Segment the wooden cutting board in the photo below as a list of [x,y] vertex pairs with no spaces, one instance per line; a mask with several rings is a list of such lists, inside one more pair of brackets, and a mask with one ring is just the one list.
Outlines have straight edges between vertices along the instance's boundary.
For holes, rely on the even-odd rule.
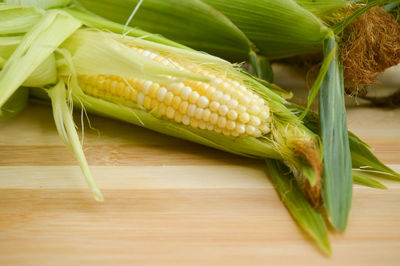
[[[344,235],[331,234],[333,254],[330,258],[324,256],[307,240],[286,211],[266,176],[264,164],[260,161],[243,158],[162,135],[131,125],[98,117],[90,116],[92,130],[86,123],[84,141],[87,158],[105,198],[105,203],[93,202],[74,159],[63,145],[56,132],[49,107],[32,104],[26,111],[15,119],[0,123],[0,265],[72,265],[76,264],[117,265],[358,265],[400,265],[400,183],[383,181],[390,189],[382,191],[355,185],[353,206],[347,231]],[[388,110],[359,107],[349,109],[349,127],[373,147],[378,157],[400,172],[400,109]]]

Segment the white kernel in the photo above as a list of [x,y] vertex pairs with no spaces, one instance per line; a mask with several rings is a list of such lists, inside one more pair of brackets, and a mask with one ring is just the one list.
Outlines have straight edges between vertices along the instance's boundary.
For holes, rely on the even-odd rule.
[[265,124],[260,127],[260,128],[263,134],[264,133],[265,134],[270,132],[270,129],[268,125]]
[[167,92],[167,89],[164,87],[160,87],[157,93],[157,98],[159,101],[163,101]]
[[191,117],[195,115],[196,107],[197,109],[196,105],[192,104],[190,104],[188,108],[187,114],[188,112],[189,117]]
[[226,128],[230,130],[232,130],[236,128],[236,123],[233,121],[229,120],[226,125]]
[[252,103],[249,109],[249,112],[256,115],[260,113],[261,110],[259,106],[255,104],[257,103],[253,102]]
[[240,86],[239,82],[235,81],[233,81],[232,84],[233,86],[238,87]]
[[259,129],[255,129],[255,132],[253,134],[254,137],[260,137],[262,134],[260,130]]
[[236,131],[240,134],[241,134],[245,133],[246,129],[245,125],[241,124],[237,124]]
[[137,97],[137,102],[139,105],[143,105],[144,95],[144,94],[140,92]]
[[254,126],[248,125],[246,127],[246,133],[249,135],[253,135],[255,133],[256,129]]
[[182,99],[186,100],[188,99],[190,94],[192,91],[192,89],[190,87],[186,86],[182,89],[181,95]]
[[224,105],[228,104],[231,99],[231,97],[229,95],[225,94],[224,94],[220,101],[221,103],[222,104],[226,104]]
[[169,65],[170,63],[170,61],[166,59],[164,59],[161,63],[165,65]]
[[223,128],[226,126],[226,118],[224,117],[220,117],[219,116],[218,121],[217,123],[218,127]]
[[256,116],[251,116],[250,123],[252,125],[256,127],[260,126],[261,124],[261,120]]
[[186,125],[189,125],[190,123],[190,118],[186,115],[185,114],[182,118],[182,123]]
[[228,118],[232,120],[236,120],[238,115],[237,116],[237,112],[233,110],[229,110],[228,115],[227,113]]
[[189,96],[189,102],[194,104],[195,103],[196,103],[200,96],[198,92],[194,91],[192,91]]
[[246,95],[245,95],[239,99],[240,102],[245,105],[249,105],[251,101],[250,97]]
[[211,112],[209,109],[205,109],[202,115],[202,119],[207,122],[208,122],[210,118]]
[[216,124],[218,121],[218,115],[216,113],[212,113],[210,117],[210,123],[212,124]]
[[210,103],[210,110],[214,112],[217,112],[219,108],[220,104],[218,102],[214,101]]
[[210,131],[214,129],[214,125],[210,123],[208,123],[207,126],[207,130],[211,130]]
[[211,83],[212,85],[216,86],[220,84],[221,82],[222,84],[222,79],[218,78],[216,78],[212,80]]
[[233,109],[237,107],[238,105],[238,101],[236,99],[232,99],[227,103],[229,104],[227,104],[230,109]]
[[175,110],[170,106],[167,108],[166,115],[169,119],[173,119],[174,118]]
[[258,97],[257,102],[259,105],[264,105],[265,103],[264,99],[260,98],[259,99]]
[[262,111],[259,116],[260,116],[260,117],[263,121],[267,119],[269,117],[269,113],[265,111]]
[[202,115],[204,111],[204,109],[202,108],[197,108],[195,112],[195,117],[200,120],[201,118],[202,120]]
[[239,120],[243,123],[247,123],[250,119],[250,117],[248,113],[241,113],[239,117]]
[[223,116],[224,116],[228,113],[229,109],[226,105],[221,105],[218,110],[218,113]]
[[152,85],[152,82],[150,81],[146,81],[143,85],[143,91],[144,95],[147,95],[149,93],[151,85]]
[[223,93],[221,91],[217,91],[213,94],[212,99],[214,101],[218,101],[221,97],[222,99]]
[[197,103],[199,107],[204,108],[206,108],[207,107],[209,103],[209,99],[207,97],[203,96],[201,96],[198,101]]
[[242,113],[246,112],[247,108],[245,106],[241,105],[240,104],[237,108],[238,113]]

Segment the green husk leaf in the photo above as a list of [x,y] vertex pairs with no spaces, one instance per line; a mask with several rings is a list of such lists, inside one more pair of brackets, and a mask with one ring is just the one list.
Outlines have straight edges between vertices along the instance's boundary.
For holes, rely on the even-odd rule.
[[353,135],[349,135],[352,163],[353,167],[367,170],[371,170],[383,172],[392,175],[394,179],[400,180],[400,174],[390,168],[384,164],[373,154],[368,146],[364,145],[364,143],[360,141],[357,137]]
[[71,3],[71,0],[5,0],[6,3],[11,4],[27,7],[39,7],[44,9],[53,8],[57,7],[57,8],[65,6]]
[[16,6],[3,3],[0,3],[0,35],[4,35],[11,34],[15,35],[18,34],[25,33],[31,29],[42,17],[43,12],[37,8],[24,8],[20,6]]
[[57,85],[53,87],[48,90],[48,94],[52,102],[53,112],[55,122],[57,130],[60,136],[66,145],[74,155],[77,160],[84,175],[86,181],[92,192],[93,196],[96,201],[104,201],[103,197],[93,178],[89,167],[81,146],[79,139],[78,133],[76,132],[75,125],[73,120],[72,111],[67,104],[66,90],[64,82],[60,81]]
[[0,86],[2,89],[0,93],[0,107],[2,107],[9,98],[24,82],[34,71],[40,64],[44,62],[57,47],[78,28],[81,26],[81,23],[67,14],[57,11],[49,11],[44,15],[42,20],[35,25],[24,37],[3,68],[0,73]]
[[74,17],[80,20],[84,25],[89,27],[94,28],[105,31],[109,31],[127,36],[142,38],[146,40],[155,42],[167,45],[172,47],[176,47],[185,49],[189,49],[188,47],[165,38],[157,34],[150,33],[139,29],[126,26],[120,24],[96,15],[88,13],[73,7],[69,7],[64,9],[62,9]]
[[342,67],[340,63],[336,52],[337,47],[334,36],[330,36],[325,42],[324,52],[326,56],[335,50],[335,54],[320,89],[319,113],[320,117],[321,135],[323,147],[323,159],[324,165],[323,174],[323,197],[334,228],[339,231],[344,231],[346,227],[352,199],[352,170],[351,157],[349,145],[346,114],[344,99],[344,89]]
[[[238,61],[246,60],[250,51],[251,45],[247,38],[232,22],[219,12],[213,8],[199,0],[170,0],[166,1],[152,0],[144,0],[138,9],[129,25],[133,27],[138,27],[147,31],[159,33],[168,38],[195,49],[217,55],[223,58]],[[78,2],[87,10],[124,25],[128,20],[139,1],[135,0],[124,1],[106,0],[97,1],[91,0],[79,0]]]
[[255,44],[258,53],[270,59],[291,57],[296,55],[316,52],[320,52],[322,47],[323,41],[329,32],[329,30],[318,17],[291,0],[269,1],[271,0],[233,0],[229,1],[223,0],[204,0],[204,2],[223,13],[228,18],[248,37],[251,42]]
[[323,62],[316,80],[315,81],[310,91],[308,96],[307,105],[301,116],[298,118],[303,119],[308,112],[311,106],[311,105],[318,93],[324,80],[328,70],[333,58],[335,55],[335,49],[332,49],[325,58]]
[[266,160],[268,176],[275,187],[281,199],[292,216],[303,231],[314,240],[316,244],[325,254],[330,254],[331,250],[328,236],[324,220],[321,215],[314,210],[300,189],[293,175],[289,174],[289,170],[280,162],[275,160]]
[[373,188],[383,189],[387,189],[387,187],[378,181],[368,176],[357,173],[357,174],[353,172],[353,181],[354,183],[366,186]]
[[[89,30],[79,30],[61,46],[72,52],[72,62],[76,67],[76,71],[84,75],[106,74],[111,75],[118,75],[130,78],[138,78],[146,80],[152,80],[163,83],[169,83],[178,81],[182,78],[208,82],[209,79],[201,75],[169,67],[141,55],[134,51],[129,47],[112,38],[107,38],[101,37],[102,33]],[[137,43],[142,43],[147,41],[137,39]],[[166,76],[172,76],[175,78],[170,78]]]
[[267,81],[268,82],[273,82],[274,78],[274,75],[273,70],[268,59],[263,56],[258,55],[253,51],[251,51],[250,54],[249,58],[253,69],[253,74],[259,78]]
[[331,13],[337,10],[346,6],[349,2],[350,1],[344,0],[295,0],[299,5],[313,13],[319,17],[320,17],[328,13]]
[[25,87],[20,87],[7,101],[0,110],[0,121],[2,120],[11,118],[17,115],[24,110],[28,103],[29,93],[29,89]]

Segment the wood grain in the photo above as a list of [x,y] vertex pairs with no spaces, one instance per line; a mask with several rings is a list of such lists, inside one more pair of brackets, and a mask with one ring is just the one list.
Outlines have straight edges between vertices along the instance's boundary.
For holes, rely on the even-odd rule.
[[[328,258],[320,254],[293,222],[266,177],[264,164],[260,161],[243,158],[155,133],[127,124],[98,117],[90,116],[93,131],[85,126],[85,151],[94,174],[105,196],[105,202],[100,204],[93,201],[73,158],[64,147],[56,132],[49,107],[32,104],[26,111],[15,119],[0,123],[0,265],[228,265],[398,265],[400,258],[400,214],[397,210],[400,202],[400,183],[383,181],[389,187],[387,191],[355,186],[353,206],[347,231],[344,235],[331,234],[333,256]],[[349,128],[373,146],[377,155],[396,170],[400,172],[400,110],[386,110],[361,107],[349,109]]]

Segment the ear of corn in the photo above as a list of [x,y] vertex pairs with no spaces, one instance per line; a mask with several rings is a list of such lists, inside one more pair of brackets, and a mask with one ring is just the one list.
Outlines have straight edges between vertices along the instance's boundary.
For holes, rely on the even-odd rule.
[[[18,42],[11,54],[6,48],[0,56],[6,59],[0,75],[0,84],[7,85],[0,92],[0,108],[21,85],[40,87],[32,90],[32,96],[42,98],[48,94],[52,102],[57,129],[65,142],[77,158],[87,181],[97,201],[103,199],[92,178],[75,130],[71,114],[72,109],[67,104],[73,101],[76,106],[101,115],[125,121],[167,134],[237,154],[262,159],[274,159],[284,161],[296,176],[296,184],[303,189],[308,185],[317,188],[320,175],[321,154],[319,137],[302,124],[285,100],[258,81],[239,71],[223,60],[187,49],[180,49],[178,44],[162,45],[169,42],[162,38],[150,36],[156,42],[148,41],[142,32],[126,27],[127,35],[139,36],[143,38],[134,38],[92,29],[78,29],[82,23],[61,11],[43,11],[42,18]],[[291,177],[285,179],[274,176],[273,181],[288,208],[303,229],[315,239],[323,250],[328,251],[326,232],[320,215],[315,213],[297,188],[294,192],[287,189],[295,179]],[[94,18],[75,10],[67,9],[70,14],[77,14],[91,25],[98,25],[103,29],[119,32],[125,27],[112,24],[107,28],[103,20]],[[342,229],[345,213],[341,218],[333,217],[336,226]],[[15,71],[16,66],[24,66],[22,74]],[[328,78],[338,73],[327,69]],[[360,164],[372,162],[370,157],[363,161],[359,159]],[[272,165],[272,169],[280,169],[280,165]],[[41,43],[51,44],[50,47],[37,44]],[[57,85],[48,89],[57,80]],[[364,144],[356,142],[365,148]]]

